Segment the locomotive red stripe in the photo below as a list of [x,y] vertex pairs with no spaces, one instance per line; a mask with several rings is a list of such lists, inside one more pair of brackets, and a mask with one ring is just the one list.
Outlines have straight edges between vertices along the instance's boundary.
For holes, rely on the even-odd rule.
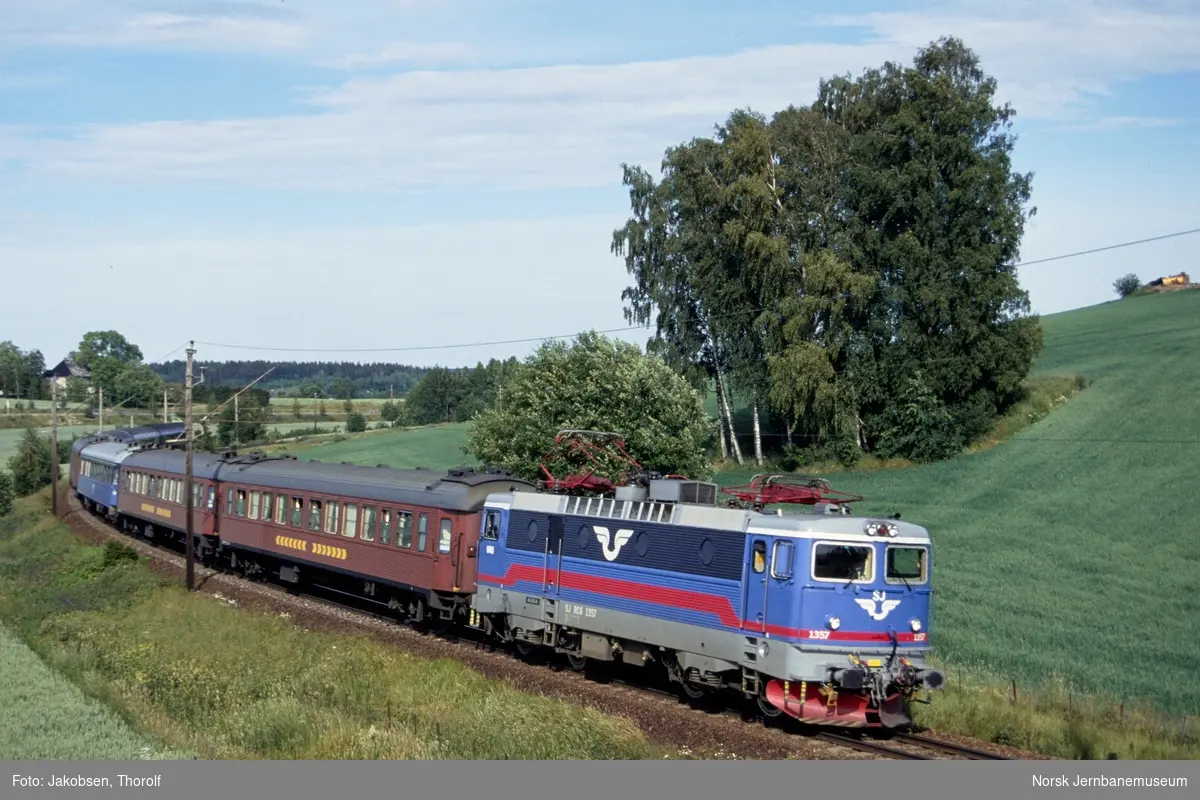
[[[731,601],[725,597],[666,587],[654,586],[624,580],[567,572],[560,574],[560,587],[608,596],[625,598],[657,605],[674,607],[714,614],[726,628],[743,629]],[[765,625],[765,632],[775,636],[812,641],[865,641],[891,643],[887,632],[811,631],[775,625]],[[477,575],[477,583],[491,583],[512,587],[519,581],[542,583],[545,570],[534,565],[512,564],[503,577],[481,574]],[[914,633],[896,633],[898,642],[914,642]],[[745,628],[764,630],[762,626],[746,620]]]

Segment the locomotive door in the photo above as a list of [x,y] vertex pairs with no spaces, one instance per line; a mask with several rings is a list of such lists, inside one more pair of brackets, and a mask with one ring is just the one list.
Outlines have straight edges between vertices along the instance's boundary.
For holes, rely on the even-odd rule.
[[744,599],[742,613],[742,629],[764,633],[766,628],[768,591],[767,581],[768,539],[761,537],[753,537],[750,542],[748,566],[745,576]]
[[560,517],[550,516],[544,554],[543,592],[547,594],[557,594],[561,576],[563,539],[564,535],[564,520]]

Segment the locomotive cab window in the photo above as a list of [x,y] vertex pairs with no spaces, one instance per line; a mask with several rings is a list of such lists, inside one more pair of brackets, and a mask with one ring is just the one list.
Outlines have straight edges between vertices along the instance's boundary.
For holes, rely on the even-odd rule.
[[886,569],[885,578],[887,583],[894,584],[923,584],[927,579],[927,550],[922,547],[908,547],[894,546],[887,549]]
[[762,541],[755,541],[753,547],[752,564],[753,570],[756,574],[760,574],[764,572],[766,568],[766,551],[767,553],[766,543]]
[[775,542],[773,549],[771,571],[772,578],[786,580],[792,576],[792,567],[794,542],[786,540],[780,540]]
[[498,540],[499,524],[499,513],[494,511],[488,511],[485,515],[482,537],[487,540]]
[[440,520],[439,543],[439,553],[443,554],[447,554],[451,551],[452,533],[452,521],[446,517]]
[[874,548],[869,545],[852,545],[828,543],[816,543],[813,549],[813,579],[834,582],[869,582],[873,579],[874,565]]

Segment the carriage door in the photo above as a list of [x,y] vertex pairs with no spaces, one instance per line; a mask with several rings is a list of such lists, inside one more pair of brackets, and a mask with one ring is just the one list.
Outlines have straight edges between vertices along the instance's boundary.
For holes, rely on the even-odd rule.
[[543,586],[543,592],[547,594],[556,594],[560,583],[562,552],[564,532],[564,522],[561,517],[550,516],[545,551]]
[[[454,584],[459,591],[468,592],[474,591],[475,587],[477,563],[477,549],[475,545],[469,544],[469,540],[462,528],[464,522],[468,523],[478,517],[470,516],[464,518],[459,517],[455,521],[459,530],[453,534],[454,538],[452,546],[452,559],[455,573]],[[471,540],[477,538],[472,535]]]

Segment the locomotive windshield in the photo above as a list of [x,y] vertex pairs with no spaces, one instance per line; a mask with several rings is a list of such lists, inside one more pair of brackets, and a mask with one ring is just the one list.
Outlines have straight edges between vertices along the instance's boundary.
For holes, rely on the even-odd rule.
[[886,580],[890,583],[923,583],[926,578],[926,549],[921,547],[889,547],[887,552],[886,567]]
[[868,545],[847,545],[822,543],[815,546],[814,555],[813,578],[820,580],[855,581],[868,580],[872,574],[873,548]]

